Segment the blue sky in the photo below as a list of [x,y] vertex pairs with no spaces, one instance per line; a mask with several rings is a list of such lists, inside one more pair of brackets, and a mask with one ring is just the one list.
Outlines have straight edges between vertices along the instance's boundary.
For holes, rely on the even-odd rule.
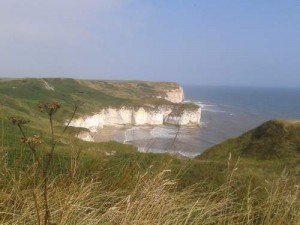
[[300,87],[300,0],[253,0],[249,1],[235,0],[125,0],[53,0],[49,1],[27,0],[0,0],[0,77],[71,77],[85,79],[126,79],[162,81],[174,81],[184,84],[250,86],[283,86]]

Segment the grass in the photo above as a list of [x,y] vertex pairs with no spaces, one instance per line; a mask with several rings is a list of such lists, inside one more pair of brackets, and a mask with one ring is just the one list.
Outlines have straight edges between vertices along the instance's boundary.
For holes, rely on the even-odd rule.
[[[197,159],[180,159],[169,154],[138,153],[135,147],[114,142],[102,143],[90,143],[79,140],[74,137],[80,129],[69,129],[56,145],[48,176],[48,195],[52,224],[190,224],[272,224],[276,225],[287,224],[296,225],[300,224],[299,176],[300,174],[298,122],[282,121],[272,121],[235,139],[230,140],[213,148]],[[43,164],[47,161],[51,147],[51,134],[47,117],[36,110],[36,106],[44,97],[48,99],[49,91],[38,89],[41,95],[37,96],[35,92],[27,93],[24,89],[18,93],[5,92],[13,84],[2,81],[0,85],[2,100],[0,115],[1,133],[0,155],[0,224],[41,224],[45,213],[42,184],[43,178],[35,175],[36,165],[29,148],[20,141],[20,132],[6,119],[12,114],[32,121],[23,128],[29,136],[38,134],[43,141],[37,148],[37,154]],[[57,88],[62,85],[60,94],[64,94],[63,89],[70,93],[62,97],[62,109],[55,115],[57,119],[52,122],[58,136],[63,129],[61,122],[70,115],[72,108],[71,100],[81,100],[86,96],[91,96],[83,113],[97,101],[97,96],[110,95],[104,87],[135,87],[152,90],[151,83],[132,82],[126,84],[112,81],[103,82],[67,80],[67,84],[60,79],[45,80]],[[30,88],[33,92],[42,81],[38,80],[29,81],[13,80],[16,89],[22,87]],[[111,100],[117,102],[130,92],[120,91],[111,99],[104,99],[99,105]],[[138,102],[135,98],[137,91],[129,101]],[[50,98],[60,97],[53,93]],[[93,91],[103,93],[93,95]],[[169,85],[162,83],[163,88]]]
[[[49,187],[49,203],[52,213],[52,222],[58,224],[279,224],[298,224],[300,219],[299,200],[299,185],[286,173],[277,174],[257,183],[250,179],[246,182],[237,172],[242,164],[230,163],[229,169],[223,168],[227,163],[221,164],[219,174],[221,180],[208,179],[207,174],[203,175],[207,179],[200,180],[193,184],[180,187],[185,181],[175,167],[184,168],[184,176],[188,176],[189,170],[187,164],[191,161],[181,161],[166,155],[144,154],[126,154],[113,157],[94,157],[93,154],[87,153],[78,160],[74,176],[70,176],[71,161],[74,156],[70,153],[69,157],[57,155],[54,161]],[[35,185],[30,172],[31,166],[26,166],[22,169],[4,162],[1,167],[0,184],[0,224],[37,224],[37,212],[34,204],[42,206],[42,193],[40,187]],[[200,163],[197,169],[210,169],[210,173],[217,173],[215,164],[208,164]],[[24,164],[24,158],[18,160],[17,165]],[[2,162],[6,161],[5,154],[2,154]],[[195,172],[196,168],[190,170]],[[59,166],[63,169],[58,170]]]
[[[72,106],[70,103],[77,101],[85,102],[84,112],[91,112],[97,107],[105,107],[109,106],[116,107],[125,105],[129,106],[144,105],[142,99],[147,97],[149,104],[153,99],[153,104],[158,102],[155,96],[165,96],[165,91],[178,87],[178,85],[173,83],[128,81],[119,82],[113,81],[95,81],[55,78],[51,79],[31,79],[1,80],[0,85],[0,95],[3,96],[2,103],[15,109],[20,110],[22,106],[27,105],[31,107],[34,106],[42,101],[46,101],[50,99],[59,99],[64,105],[65,109],[71,110]],[[45,87],[45,83],[46,81],[55,91],[47,90]],[[161,99],[159,103],[163,103],[168,104],[168,102]]]
[[258,127],[254,129],[249,131],[237,138],[230,139],[224,142],[209,149],[200,156],[198,157],[201,159],[209,158],[220,159],[224,159],[228,157],[229,153],[234,157],[240,157],[242,156],[259,160],[272,159],[279,159],[284,161],[288,161],[296,159],[299,159],[300,151],[300,121],[294,121],[274,120],[272,121],[268,121],[264,123]]
[[[279,160],[255,160],[243,157],[237,161],[232,158],[223,160],[205,159],[198,160],[188,159],[183,160],[167,154],[147,154],[139,153],[130,145],[124,145],[113,142],[99,144],[95,143],[88,143],[75,139],[73,135],[67,135],[64,141],[58,145],[50,168],[49,179],[49,204],[52,214],[52,222],[56,224],[295,224],[299,224],[300,217],[299,184],[299,172],[292,170],[300,165],[289,163]],[[36,224],[38,215],[42,215],[43,194],[39,185],[39,180],[32,175],[34,168],[32,157],[28,148],[21,144],[9,146],[15,142],[6,142],[2,146],[0,154],[1,165],[0,170],[0,224]],[[45,152],[49,144],[45,143],[40,147],[39,156],[46,159],[47,155]],[[115,155],[106,156],[105,152],[116,151]],[[34,205],[38,205],[38,211]]]

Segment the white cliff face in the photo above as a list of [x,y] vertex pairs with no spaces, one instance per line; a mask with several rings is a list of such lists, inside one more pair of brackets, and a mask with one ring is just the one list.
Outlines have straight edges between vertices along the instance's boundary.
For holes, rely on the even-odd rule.
[[[170,124],[183,126],[194,125],[200,125],[201,112],[201,108],[195,109],[190,109],[184,110],[178,115],[174,115],[172,107],[167,106],[161,106],[157,108],[147,108],[141,107],[137,109],[124,107],[119,109],[112,108],[102,109],[99,113],[89,116],[82,117],[75,119],[71,122],[70,126],[79,127],[83,127],[89,129],[92,133],[97,131],[105,126],[133,125],[155,125]],[[89,140],[89,137],[84,138]]]
[[166,92],[166,96],[165,99],[171,102],[176,103],[182,103],[184,100],[184,95],[183,88],[181,87],[176,88],[178,89],[171,90]]
[[178,86],[179,87],[172,90],[169,90],[165,91],[165,96],[154,96],[154,97],[167,100],[173,103],[182,103],[184,100],[184,92],[182,87]]
[[111,108],[107,108],[109,109],[103,109],[99,116],[102,118],[101,122],[103,127],[104,126],[107,125],[111,126],[120,125],[130,124],[132,120],[132,112],[130,109],[122,108],[118,110]]
[[200,125],[201,114],[201,110],[199,107],[198,110],[186,110],[181,114],[183,115],[173,115],[171,114],[166,117],[164,121],[164,123],[169,124],[179,125],[182,126],[195,125]]

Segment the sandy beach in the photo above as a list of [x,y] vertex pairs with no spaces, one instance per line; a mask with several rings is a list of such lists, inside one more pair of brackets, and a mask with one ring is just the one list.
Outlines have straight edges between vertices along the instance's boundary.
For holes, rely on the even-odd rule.
[[92,135],[92,139],[96,142],[117,141],[117,142],[131,144],[136,146],[140,152],[172,153],[186,155],[191,157],[198,154],[198,132],[201,130],[198,128],[181,128],[178,132],[178,128],[174,126],[164,125],[162,126],[129,126],[109,127],[105,127]]
[[123,127],[119,126],[121,127],[105,127],[93,135],[93,138],[95,142],[100,142],[113,141],[111,140],[116,141],[122,143],[125,141],[125,133],[128,128],[129,127]]

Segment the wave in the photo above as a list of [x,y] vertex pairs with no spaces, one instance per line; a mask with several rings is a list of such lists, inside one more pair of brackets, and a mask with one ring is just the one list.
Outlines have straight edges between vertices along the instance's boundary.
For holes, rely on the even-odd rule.
[[199,152],[190,152],[178,150],[170,150],[154,148],[138,147],[138,151],[144,153],[150,152],[157,153],[167,153],[175,155],[183,156],[184,157],[193,158],[197,156],[198,154],[199,156]]
[[124,144],[130,142],[128,141],[132,141],[136,140],[134,133],[135,132],[140,130],[142,128],[138,127],[132,127],[128,129],[125,131],[124,137],[125,135]]
[[170,127],[156,127],[152,129],[150,133],[153,138],[175,138],[176,135],[178,131],[177,129]]
[[226,113],[226,111],[218,109],[219,106],[217,105],[212,104],[208,104],[201,102],[193,102],[200,107],[202,111],[205,111],[217,113]]
[[169,126],[160,126],[156,127],[133,127],[126,130],[124,136],[125,136],[124,143],[135,141],[145,140],[145,141],[153,139],[174,139],[178,134],[177,138],[187,138],[191,135],[187,133],[186,133],[184,128],[183,127],[180,133],[178,133],[178,129],[177,127]]
[[213,104],[209,104],[199,101],[195,101],[187,100],[183,102],[188,103],[193,103],[197,105],[201,108],[202,111],[207,111],[211,112],[222,113],[226,112],[226,111],[218,109],[218,105]]
[[125,138],[124,143],[133,142],[131,141],[136,141],[145,140],[145,141],[153,139],[152,134],[151,136],[151,131],[152,127],[141,127],[135,126],[131,128],[130,128],[125,131]]
[[199,152],[192,152],[194,153],[190,152],[182,151],[181,150],[175,153],[185,157],[192,158],[193,158],[200,154]]
[[200,127],[208,127],[208,122],[202,122],[201,120],[200,125]]

